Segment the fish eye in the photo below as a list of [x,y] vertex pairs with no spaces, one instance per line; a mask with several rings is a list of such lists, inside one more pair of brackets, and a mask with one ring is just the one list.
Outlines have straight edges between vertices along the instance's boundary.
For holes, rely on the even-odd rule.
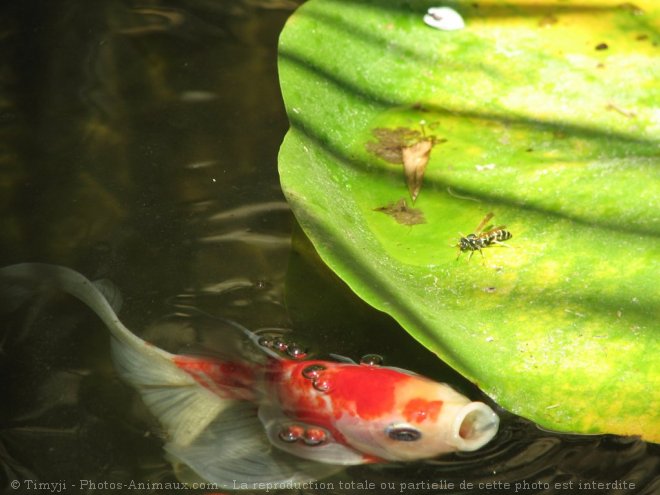
[[402,426],[392,425],[386,429],[387,435],[392,439],[398,441],[415,441],[421,438],[422,435],[420,431],[410,426]]

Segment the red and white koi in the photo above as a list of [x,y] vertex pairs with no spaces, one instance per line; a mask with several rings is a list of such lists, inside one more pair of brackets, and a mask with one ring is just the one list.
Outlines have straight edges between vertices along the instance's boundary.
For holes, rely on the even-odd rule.
[[22,264],[3,268],[0,277],[14,285],[46,284],[67,292],[84,302],[99,316],[111,331],[113,356],[119,375],[139,391],[144,402],[159,419],[168,435],[165,450],[176,463],[184,465],[202,479],[227,487],[236,487],[238,483],[280,483],[306,481],[327,476],[347,465],[424,459],[455,451],[473,451],[487,444],[497,433],[499,418],[485,403],[471,401],[448,386],[405,370],[377,365],[338,361],[305,360],[301,352],[290,353],[293,359],[277,351],[277,343],[234,324],[244,346],[228,340],[227,350],[214,357],[172,354],[150,344],[129,331],[118,319],[103,285],[91,282],[80,274],[67,268],[40,264]]

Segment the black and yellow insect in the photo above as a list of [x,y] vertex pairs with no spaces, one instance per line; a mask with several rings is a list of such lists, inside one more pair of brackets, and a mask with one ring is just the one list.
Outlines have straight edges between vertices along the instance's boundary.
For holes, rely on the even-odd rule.
[[487,230],[483,231],[487,224],[494,215],[491,211],[484,218],[477,227],[474,232],[465,236],[462,232],[457,246],[459,249],[457,260],[463,252],[470,252],[468,260],[470,260],[475,251],[479,251],[483,258],[482,249],[495,244],[506,246],[503,242],[511,238],[512,234],[506,230],[504,225],[494,227],[490,226]]

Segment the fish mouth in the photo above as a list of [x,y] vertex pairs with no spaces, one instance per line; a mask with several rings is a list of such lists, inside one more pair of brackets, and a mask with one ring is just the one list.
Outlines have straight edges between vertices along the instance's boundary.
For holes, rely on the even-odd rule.
[[485,445],[496,435],[499,425],[499,418],[495,412],[488,406],[481,402],[471,402],[460,409],[455,417],[452,425],[451,438],[450,442],[460,451],[473,451],[478,449]]

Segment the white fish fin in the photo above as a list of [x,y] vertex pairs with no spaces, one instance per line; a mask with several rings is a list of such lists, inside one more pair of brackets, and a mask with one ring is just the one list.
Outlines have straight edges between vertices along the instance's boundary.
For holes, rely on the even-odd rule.
[[366,463],[367,459],[359,452],[336,441],[328,431],[325,442],[319,445],[308,445],[301,441],[293,442],[285,442],[280,437],[280,432],[288,426],[293,425],[300,426],[304,428],[319,428],[318,426],[294,420],[281,414],[279,410],[273,407],[260,407],[259,416],[271,444],[280,449],[290,453],[298,457],[324,463],[347,466]]
[[[239,355],[243,361],[264,364],[270,357],[281,361],[283,356],[259,344],[260,336],[236,322],[204,311],[193,307],[187,307],[186,311],[189,324],[194,327],[198,335],[203,337],[201,346],[195,345],[186,349],[185,354],[201,356],[211,356],[217,359],[235,360]],[[219,325],[227,327],[222,332],[218,331]]]
[[263,427],[257,417],[256,406],[252,403],[235,401],[231,406],[218,415],[200,435],[190,444],[184,446],[169,442],[165,447],[170,456],[186,465],[202,479],[219,485],[224,488],[239,488],[241,483],[248,484],[244,488],[255,489],[254,483],[277,483],[310,481],[328,476],[341,470],[342,466],[323,464],[293,456],[274,448],[264,434]]
[[0,314],[7,314],[15,311],[32,299],[35,295],[35,288],[27,286],[20,280],[16,280],[8,270],[11,266],[0,269]]
[[123,303],[123,298],[121,292],[115,284],[110,281],[106,279],[101,279],[93,282],[93,284],[98,290],[105,298],[115,313],[120,313]]
[[173,355],[146,342],[128,330],[120,321],[104,292],[110,294],[110,298],[118,303],[118,291],[105,282],[94,284],[78,272],[61,266],[35,263],[26,263],[6,267],[0,270],[0,276],[5,284],[9,282],[19,296],[25,296],[25,289],[35,292],[55,288],[66,292],[79,299],[93,310],[109,329],[113,337],[112,342],[113,356],[120,376],[139,390],[146,404],[161,421],[172,439],[183,444],[191,442],[227,404],[223,400],[197,384],[192,376],[181,370],[172,362]]
[[383,366],[382,368],[396,371],[400,373],[412,376],[420,376],[418,373],[405,369],[397,367]]
[[339,362],[350,364],[358,364],[357,362],[350,358],[345,356],[333,353],[330,353],[329,356],[333,359]]
[[46,289],[56,289],[66,292],[82,301],[103,321],[115,338],[127,345],[142,349],[145,352],[154,356],[158,355],[169,356],[167,352],[153,346],[149,346],[141,339],[135,335],[121,323],[111,305],[103,294],[92,282],[76,271],[61,266],[37,263],[24,263],[1,268],[0,273],[0,278],[12,284],[12,286],[26,288],[37,293]]
[[[154,356],[114,339],[112,339],[112,354],[116,369],[122,379],[134,386],[139,392],[145,404],[160,421],[167,433],[170,441],[182,445],[190,444],[208,425],[217,415],[233,401],[223,399],[198,384],[192,376],[180,369],[167,356]],[[151,346],[145,342],[144,346]]]

